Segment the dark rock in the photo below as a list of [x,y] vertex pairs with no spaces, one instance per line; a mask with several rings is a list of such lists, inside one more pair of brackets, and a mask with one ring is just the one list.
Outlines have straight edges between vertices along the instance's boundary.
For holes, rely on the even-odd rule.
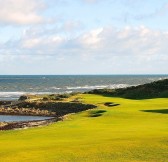
[[22,95],[21,97],[20,95],[19,101],[23,101],[29,99],[28,96],[24,95]]

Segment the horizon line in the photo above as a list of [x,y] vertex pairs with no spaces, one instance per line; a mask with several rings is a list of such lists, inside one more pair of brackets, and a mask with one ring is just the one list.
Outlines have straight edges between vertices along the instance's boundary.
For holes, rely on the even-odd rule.
[[22,75],[27,76],[36,76],[34,75],[39,76],[43,76],[41,75],[45,76],[43,75],[48,76],[57,76],[55,75],[60,76],[66,76],[71,75],[72,76],[81,75],[85,76],[83,75],[168,75],[168,74],[156,74],[158,73],[152,74],[153,73],[149,74],[0,74],[0,76],[10,76],[8,75],[13,76],[22,76],[20,75],[24,76]]

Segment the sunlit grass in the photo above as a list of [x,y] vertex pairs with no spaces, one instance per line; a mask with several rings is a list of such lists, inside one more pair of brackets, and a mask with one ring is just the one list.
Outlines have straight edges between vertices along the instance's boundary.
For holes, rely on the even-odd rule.
[[[83,112],[71,115],[64,121],[52,124],[52,125],[36,128],[31,128],[26,130],[4,131],[0,132],[0,162],[7,161],[29,161],[33,162],[44,161],[58,161],[62,162],[67,161],[74,161],[81,162],[79,161],[94,162],[101,161],[106,162],[110,161],[123,162],[144,162],[148,161],[155,162],[164,162],[168,161],[168,113],[159,113],[156,111],[168,112],[163,110],[168,108],[168,99],[133,100],[117,98],[106,97],[95,95],[88,95],[79,95],[81,102],[96,104],[98,108],[94,110],[90,110]],[[105,102],[112,102],[120,105],[113,107],[109,107],[104,105]],[[96,114],[100,114],[95,117],[92,117]]]

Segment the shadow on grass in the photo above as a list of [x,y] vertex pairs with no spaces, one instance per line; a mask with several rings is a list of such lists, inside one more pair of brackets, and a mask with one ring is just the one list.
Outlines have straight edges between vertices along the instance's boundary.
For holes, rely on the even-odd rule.
[[168,109],[157,109],[155,110],[141,110],[139,111],[148,112],[155,113],[168,114]]
[[105,114],[106,110],[91,110],[93,111],[89,111],[88,116],[89,117],[98,117],[103,115],[104,112]]

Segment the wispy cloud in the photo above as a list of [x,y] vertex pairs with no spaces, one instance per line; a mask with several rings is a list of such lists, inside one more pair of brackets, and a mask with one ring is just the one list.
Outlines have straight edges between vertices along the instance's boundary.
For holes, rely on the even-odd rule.
[[159,8],[156,9],[152,12],[143,14],[145,13],[142,14],[139,14],[132,16],[134,19],[140,20],[153,18],[157,17],[161,17],[167,14],[168,14],[168,3],[165,4]]
[[84,2],[91,3],[95,3],[101,0],[83,0]]

